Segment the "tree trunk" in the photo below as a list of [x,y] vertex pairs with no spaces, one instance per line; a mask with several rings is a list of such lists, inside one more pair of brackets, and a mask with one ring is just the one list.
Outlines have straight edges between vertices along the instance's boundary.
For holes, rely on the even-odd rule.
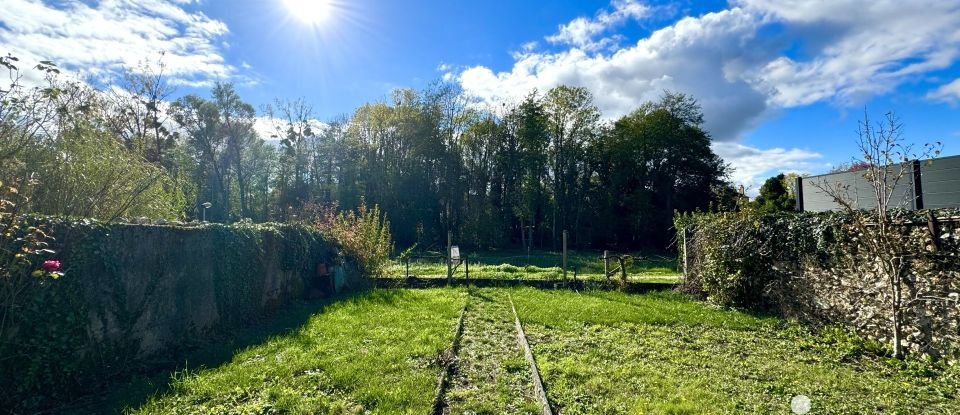
[[891,285],[892,291],[891,318],[893,337],[892,341],[893,351],[893,356],[899,359],[903,357],[903,353],[901,341],[902,333],[901,321],[902,295],[901,272],[902,274],[902,257],[895,257],[890,260],[889,266],[891,267]]

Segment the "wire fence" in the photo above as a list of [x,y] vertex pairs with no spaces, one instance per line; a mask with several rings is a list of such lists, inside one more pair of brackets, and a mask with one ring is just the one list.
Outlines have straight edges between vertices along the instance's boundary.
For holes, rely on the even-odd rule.
[[565,268],[563,252],[548,252],[514,253],[466,252],[450,260],[443,253],[433,252],[408,254],[391,262],[384,270],[383,276],[392,278],[515,279],[553,280],[558,281],[583,279],[598,280],[657,280],[661,282],[676,281],[678,274],[676,257],[656,254],[617,253],[607,252],[568,252]]

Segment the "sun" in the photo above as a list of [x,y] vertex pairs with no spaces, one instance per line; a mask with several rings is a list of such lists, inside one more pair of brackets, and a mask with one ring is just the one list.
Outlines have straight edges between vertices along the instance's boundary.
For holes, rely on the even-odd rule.
[[282,0],[291,15],[302,22],[313,25],[318,25],[323,23],[328,19],[331,12],[331,0]]

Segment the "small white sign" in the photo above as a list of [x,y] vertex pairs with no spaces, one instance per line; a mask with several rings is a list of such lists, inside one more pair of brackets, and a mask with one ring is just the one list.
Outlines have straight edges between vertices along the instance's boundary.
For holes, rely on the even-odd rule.
[[455,246],[451,246],[450,256],[451,260],[458,261],[460,260],[460,252],[458,246],[453,245]]

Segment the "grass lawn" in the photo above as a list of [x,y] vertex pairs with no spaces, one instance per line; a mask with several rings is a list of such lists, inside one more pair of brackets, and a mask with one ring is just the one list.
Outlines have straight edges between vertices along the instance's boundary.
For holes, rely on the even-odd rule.
[[141,408],[126,411],[135,414],[256,414],[279,413],[310,414],[320,413],[357,414],[373,413],[424,414],[430,411],[440,367],[437,357],[451,344],[457,319],[466,299],[465,292],[448,290],[376,290],[335,303],[313,317],[299,330],[289,335],[280,336],[236,354],[230,362],[218,367],[175,375],[168,393],[156,397]]
[[[470,278],[504,279],[527,279],[558,280],[562,278],[562,256],[559,252],[534,251],[528,256],[524,250],[461,252],[469,258]],[[674,283],[678,281],[679,273],[676,268],[676,257],[660,254],[647,254],[634,253],[627,267],[628,278],[632,281],[640,281]],[[575,269],[579,279],[604,280],[602,252],[582,251],[569,251],[568,256],[568,278],[572,278]],[[447,270],[441,252],[436,252],[431,257],[411,259],[409,273],[414,276],[445,278]],[[406,273],[406,265],[401,259],[395,259],[389,263],[382,273],[389,277],[403,277]],[[455,274],[456,278],[464,278],[464,266],[460,265]],[[616,259],[611,259],[609,268],[612,272],[618,265]],[[618,274],[612,278],[620,278]]]
[[711,413],[790,413],[790,399],[795,395],[807,395],[813,403],[813,413],[926,413],[933,414],[960,413],[960,371],[957,367],[940,370],[928,364],[889,361],[869,351],[877,347],[835,329],[818,334],[774,318],[759,318],[737,312],[716,310],[671,293],[633,295],[605,292],[578,293],[565,291],[549,292],[524,289],[514,292],[515,302],[543,376],[549,400],[564,414]]
[[442,363],[441,352],[450,347],[460,311],[467,305],[457,364],[444,395],[444,414],[539,413],[527,365],[516,338],[507,296],[512,295],[542,375],[546,392],[557,414],[691,414],[790,413],[790,398],[802,394],[811,398],[814,414],[881,413],[960,413],[960,368],[915,361],[903,362],[882,357],[883,348],[834,328],[816,333],[784,320],[716,309],[668,291],[636,295],[613,292],[491,288],[467,289],[375,290],[333,301],[296,328],[241,349],[221,364],[176,373],[155,395],[124,408],[120,404],[102,408],[98,413],[117,411],[132,414],[430,414]]

